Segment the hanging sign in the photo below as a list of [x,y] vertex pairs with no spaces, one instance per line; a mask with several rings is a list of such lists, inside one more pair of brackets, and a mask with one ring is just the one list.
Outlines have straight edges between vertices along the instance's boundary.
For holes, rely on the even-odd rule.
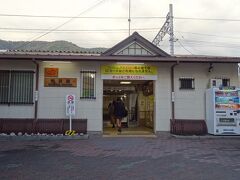
[[111,64],[109,65],[105,65],[101,66],[101,78],[104,79],[127,80],[157,80],[157,68],[158,67],[149,65],[141,64]]
[[75,115],[75,95],[69,94],[71,95],[67,95],[66,98],[66,116],[71,116]]

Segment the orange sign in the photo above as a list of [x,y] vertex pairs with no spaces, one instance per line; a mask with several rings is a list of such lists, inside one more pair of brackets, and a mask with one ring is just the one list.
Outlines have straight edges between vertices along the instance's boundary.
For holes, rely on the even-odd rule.
[[45,68],[44,75],[46,77],[58,77],[58,68]]
[[77,87],[77,78],[45,78],[44,85],[46,87]]

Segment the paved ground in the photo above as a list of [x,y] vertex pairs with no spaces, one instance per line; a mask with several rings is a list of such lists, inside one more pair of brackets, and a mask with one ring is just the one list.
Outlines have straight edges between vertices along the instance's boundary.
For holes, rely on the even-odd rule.
[[91,137],[87,140],[72,140],[50,141],[0,141],[0,179],[35,179],[90,179],[105,180],[120,179],[124,180],[128,179],[145,180],[166,180],[198,180],[213,179],[222,180],[240,180],[240,138],[228,139],[179,139],[165,135],[157,138],[111,138]]

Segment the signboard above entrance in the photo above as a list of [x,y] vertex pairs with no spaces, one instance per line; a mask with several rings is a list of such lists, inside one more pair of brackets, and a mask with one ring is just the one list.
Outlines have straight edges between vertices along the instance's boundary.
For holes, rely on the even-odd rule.
[[125,80],[157,80],[157,67],[155,66],[141,64],[111,64],[107,65],[102,65],[101,68],[101,79],[106,79]]

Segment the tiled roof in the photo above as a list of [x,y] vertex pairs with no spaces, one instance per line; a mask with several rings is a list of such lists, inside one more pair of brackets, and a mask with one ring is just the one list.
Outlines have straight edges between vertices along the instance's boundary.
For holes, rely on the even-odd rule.
[[30,54],[35,55],[99,55],[103,52],[87,51],[53,51],[37,50],[8,50],[4,51],[0,51],[1,54],[27,54],[25,55],[29,54],[30,56]]

